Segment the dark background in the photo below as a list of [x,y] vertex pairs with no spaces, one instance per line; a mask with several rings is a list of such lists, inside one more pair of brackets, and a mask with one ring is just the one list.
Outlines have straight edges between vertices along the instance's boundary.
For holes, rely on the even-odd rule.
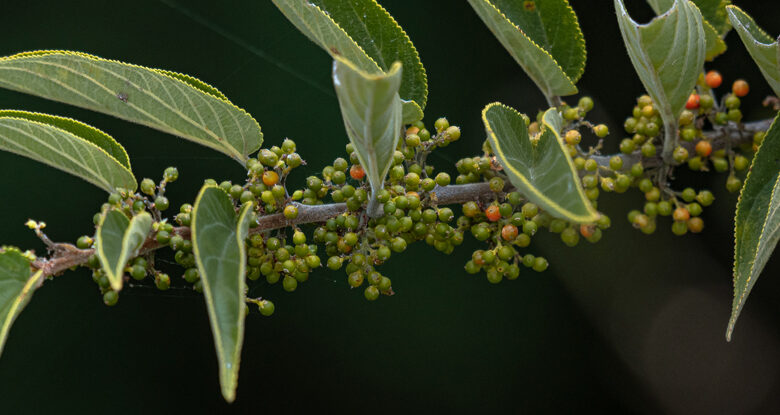
[[[397,295],[368,304],[360,291],[349,291],[343,272],[318,271],[292,295],[275,285],[252,292],[274,300],[277,311],[271,319],[254,312],[248,316],[237,401],[227,406],[219,393],[216,361],[203,298],[187,290],[126,289],[115,308],[106,308],[87,271],[70,272],[45,284],[15,323],[0,363],[0,406],[2,413],[209,413],[288,412],[304,410],[394,412],[405,410],[541,412],[678,413],[776,413],[780,411],[779,348],[780,264],[776,256],[769,263],[738,324],[733,342],[725,343],[724,334],[731,306],[732,220],[736,196],[725,192],[725,175],[680,173],[680,184],[711,188],[718,201],[704,212],[705,233],[672,237],[669,221],[661,221],[657,235],[645,236],[628,226],[624,213],[643,204],[639,192],[602,197],[599,207],[612,217],[614,225],[599,244],[566,248],[554,234],[542,233],[528,251],[548,257],[552,266],[544,273],[524,272],[519,280],[494,286],[461,268],[477,244],[471,239],[449,257],[419,243],[381,268],[392,279]],[[67,49],[190,74],[214,85],[259,120],[268,146],[293,137],[313,173],[342,153],[346,138],[329,77],[330,58],[290,25],[269,1],[143,1],[111,2],[78,1],[6,2],[0,15],[0,56],[33,49]],[[478,153],[484,136],[479,114],[485,104],[498,100],[534,115],[545,104],[541,95],[464,1],[383,1],[413,40],[427,69],[430,89],[427,122],[444,115],[463,128],[463,138],[433,158],[434,164],[451,169],[458,157]],[[46,221],[51,238],[68,242],[92,231],[91,218],[107,195],[87,183],[27,159],[0,152],[0,242],[43,252],[41,243],[22,224],[29,218]],[[106,131],[126,146],[137,177],[158,177],[167,165],[178,165],[182,178],[168,192],[174,206],[192,200],[205,177],[239,180],[244,174],[234,161],[191,143],[102,115],[1,89],[0,107],[53,113],[80,119]],[[589,53],[586,73],[577,86],[597,102],[591,118],[610,125],[609,151],[617,149],[622,123],[642,89],[623,47],[610,0],[571,0],[581,22]],[[727,38],[731,50],[715,63],[729,85],[737,76],[747,78],[753,90],[742,107],[749,120],[770,115],[759,103],[770,91],[733,32]],[[772,1],[737,1],[772,34],[778,34],[779,9]],[[629,6],[640,22],[651,16],[643,1],[631,0]]]

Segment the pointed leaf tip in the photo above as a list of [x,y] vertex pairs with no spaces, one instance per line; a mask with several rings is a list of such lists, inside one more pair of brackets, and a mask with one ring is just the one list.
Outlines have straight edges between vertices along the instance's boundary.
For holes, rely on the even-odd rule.
[[237,386],[241,352],[244,335],[245,303],[245,277],[246,263],[245,240],[248,230],[253,204],[244,205],[238,216],[227,193],[215,186],[206,185],[201,190],[196,199],[192,214],[192,240],[197,266],[200,273],[219,365],[220,386],[224,399],[233,403]]

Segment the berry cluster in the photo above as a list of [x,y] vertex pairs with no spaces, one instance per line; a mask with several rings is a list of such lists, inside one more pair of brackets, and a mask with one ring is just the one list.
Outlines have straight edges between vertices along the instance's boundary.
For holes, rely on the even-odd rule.
[[[594,244],[602,238],[602,231],[610,227],[611,219],[602,213],[594,223],[575,223],[551,216],[513,189],[486,140],[482,145],[482,154],[457,160],[455,185],[486,183],[484,192],[460,201],[462,215],[458,218],[452,208],[441,205],[437,194],[443,194],[452,182],[450,175],[426,162],[430,153],[459,139],[462,132],[445,118],[436,119],[432,132],[420,121],[403,130],[382,188],[373,194],[353,144],[346,145],[346,158],[338,157],[319,174],[307,177],[304,188],[289,191],[285,182],[292,170],[305,164],[292,140],[285,139],[281,145],[263,149],[247,161],[247,178],[243,183],[204,181],[227,192],[237,211],[242,204],[253,203],[250,235],[247,239],[247,277],[251,290],[261,275],[270,286],[280,282],[285,292],[295,291],[323,261],[330,270],[345,269],[348,286],[362,289],[366,299],[375,300],[382,294],[393,295],[392,281],[376,268],[417,241],[423,241],[446,255],[452,253],[468,233],[487,246],[474,251],[464,267],[469,274],[484,272],[490,283],[518,279],[522,267],[542,272],[550,265],[544,257],[522,252],[541,228],[560,235],[561,242],[573,248],[582,238]],[[716,101],[715,91],[723,81],[716,71],[703,75],[680,118],[678,134],[680,141],[667,163],[659,153],[665,133],[659,112],[648,95],[639,97],[632,114],[624,123],[625,132],[633,135],[620,141],[620,154],[605,157],[599,154],[609,130],[604,124],[593,125],[585,118],[595,105],[590,97],[582,97],[574,107],[562,102],[560,108],[565,124],[559,134],[580,176],[585,195],[595,209],[601,192],[623,193],[636,187],[647,199],[642,209],[628,212],[628,220],[645,234],[655,232],[657,217],[671,216],[673,234],[698,233],[705,227],[700,215],[715,200],[711,191],[686,188],[678,193],[667,186],[668,168],[686,164],[695,171],[730,171],[726,186],[732,192],[742,185],[734,173],[746,169],[750,161],[730,144],[732,130],[741,130],[740,98],[748,93],[748,84],[741,80],[734,82],[731,93]],[[170,166],[159,183],[147,178],[140,183],[140,193],[120,192],[111,195],[101,209],[115,208],[130,217],[146,210],[154,216],[152,243],[172,249],[174,262],[183,268],[182,279],[199,293],[203,289],[189,236],[193,206],[185,202],[170,223],[162,214],[171,206],[165,195],[166,186],[178,179],[178,171]],[[169,275],[155,268],[155,250],[148,250],[127,265],[126,276],[140,282],[152,275],[157,289],[166,290],[172,285]],[[332,202],[342,204],[338,214],[303,228],[294,225],[301,209]],[[118,299],[94,254],[87,263],[107,305],[115,305]],[[264,316],[274,313],[274,303],[264,298],[248,298]],[[533,143],[541,132],[541,112],[534,121],[523,115]],[[275,214],[287,221],[283,225],[259,229],[262,217]],[[91,248],[94,238],[84,235],[76,241],[79,249]],[[760,131],[746,147],[742,151],[753,151],[764,137]],[[584,150],[583,134],[595,137],[596,143]],[[703,133],[709,127],[716,133]],[[96,225],[102,214],[95,214]]]

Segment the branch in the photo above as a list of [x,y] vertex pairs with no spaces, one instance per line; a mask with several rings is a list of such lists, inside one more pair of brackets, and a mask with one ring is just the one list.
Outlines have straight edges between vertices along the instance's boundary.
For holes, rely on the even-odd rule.
[[[744,123],[741,131],[736,123],[730,122],[727,126],[719,127],[714,130],[704,132],[704,136],[711,141],[713,151],[725,148],[729,138],[733,146],[752,141],[753,133],[768,130],[774,119],[769,117],[768,119]],[[661,155],[650,158],[643,158],[639,149],[630,154],[596,155],[590,157],[598,162],[601,167],[609,167],[609,159],[616,155],[620,156],[623,160],[623,166],[630,166],[642,160],[644,167],[657,167],[663,165],[663,160]],[[694,148],[698,140],[688,142],[680,142],[680,144],[688,150],[690,154],[695,154]],[[657,149],[662,149],[659,145]],[[657,150],[657,154],[662,153]]]
[[[296,225],[324,222],[347,211],[346,203],[337,203],[318,205],[305,205],[294,203],[298,208],[298,216],[294,219],[286,219],[282,212],[258,217],[258,226],[250,229],[250,234],[264,232]],[[90,256],[94,254],[94,249],[80,249],[69,243],[56,243],[50,250],[52,254],[51,258],[39,258],[33,263],[33,267],[42,271],[45,277],[57,275],[70,268],[86,263]],[[457,204],[489,198],[494,195],[486,181],[472,184],[451,185],[443,187],[437,186],[431,193],[431,201],[438,205]],[[772,118],[743,124],[742,131],[733,123],[713,131],[706,132],[705,136],[710,139],[714,150],[726,147],[729,137],[733,146],[752,140],[753,133],[767,130],[772,122]],[[663,165],[662,157],[642,158],[640,153],[637,151],[631,154],[618,154],[623,160],[626,167],[640,161],[647,167]],[[158,243],[153,235],[147,238],[138,254],[144,254],[165,247]],[[191,239],[190,227],[175,227],[172,233],[186,239]],[[608,167],[610,158],[615,155],[591,155],[601,166]],[[696,141],[681,143],[692,152]]]

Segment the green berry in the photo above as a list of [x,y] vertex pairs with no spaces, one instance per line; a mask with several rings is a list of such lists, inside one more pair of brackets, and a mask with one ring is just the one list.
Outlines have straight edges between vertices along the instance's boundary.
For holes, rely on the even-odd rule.
[[169,167],[164,170],[163,177],[166,182],[174,182],[178,179],[179,175],[179,173],[176,167]]
[[160,211],[164,211],[168,209],[170,205],[170,204],[167,198],[163,196],[159,196],[155,198],[154,205],[155,208]]
[[103,294],[103,301],[106,306],[113,306],[117,304],[118,300],[118,294],[116,291],[110,290],[112,291],[108,291]]
[[536,257],[532,266],[533,271],[541,272],[545,271],[548,267],[548,262],[545,258],[541,257]]
[[367,300],[371,301],[375,301],[379,296],[380,293],[378,288],[374,285],[369,285],[364,291],[364,296]]
[[167,290],[170,286],[170,278],[167,274],[163,273],[159,273],[155,275],[155,283],[156,287],[160,290]]
[[143,280],[146,276],[146,270],[144,266],[138,265],[133,265],[130,269],[130,274],[133,279],[138,280]]
[[263,300],[258,303],[258,308],[260,312],[262,315],[267,317],[272,315],[273,314],[275,310],[275,306],[273,302],[267,300]]
[[148,178],[144,178],[141,183],[140,186],[142,193],[149,195],[154,195],[156,190],[156,184],[152,180]]
[[298,283],[298,281],[293,277],[289,275],[285,275],[283,279],[283,289],[288,292],[292,292],[296,290]]

